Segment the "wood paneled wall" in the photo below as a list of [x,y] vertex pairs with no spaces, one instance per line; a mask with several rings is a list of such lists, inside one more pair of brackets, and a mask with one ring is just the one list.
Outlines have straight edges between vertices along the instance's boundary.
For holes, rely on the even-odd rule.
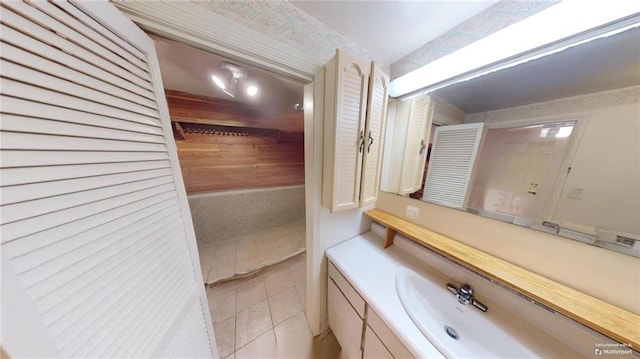
[[222,101],[223,106],[219,106],[220,100],[208,101],[199,96],[193,96],[193,100],[189,100],[190,95],[181,93],[179,102],[168,91],[167,95],[172,121],[190,123],[244,127],[278,130],[277,138],[258,134],[247,136],[221,135],[213,135],[184,132],[184,140],[176,141],[180,163],[187,193],[196,193],[238,189],[284,186],[304,184],[304,150],[303,133],[300,129],[303,125],[302,112],[291,112],[280,118],[260,119],[260,110]]

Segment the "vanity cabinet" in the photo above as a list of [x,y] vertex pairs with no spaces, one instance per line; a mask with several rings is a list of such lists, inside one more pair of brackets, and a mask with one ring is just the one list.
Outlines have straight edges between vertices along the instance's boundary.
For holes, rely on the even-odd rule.
[[364,320],[365,302],[333,265],[329,263],[328,295],[327,302],[327,308],[329,321],[329,325],[332,329],[344,353],[350,358],[362,358],[362,339]]
[[373,62],[365,61],[350,56],[337,50],[335,57],[324,67],[324,110],[323,178],[322,205],[332,212],[365,206],[375,202],[380,184],[381,161],[387,106],[389,77]]
[[344,353],[350,358],[388,359],[414,358],[408,350],[379,316],[366,302],[330,261],[329,265],[328,288],[328,296],[327,301],[329,325],[334,333]]

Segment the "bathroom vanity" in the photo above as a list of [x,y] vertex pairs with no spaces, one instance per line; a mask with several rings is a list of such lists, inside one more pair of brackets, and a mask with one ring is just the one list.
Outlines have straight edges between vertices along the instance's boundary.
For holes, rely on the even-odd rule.
[[[328,299],[329,324],[348,357],[379,358],[512,357],[568,358],[597,356],[596,348],[603,345],[617,345],[615,341],[570,319],[553,309],[534,301],[494,280],[479,275],[435,253],[394,232],[390,235],[385,227],[373,223],[372,230],[329,249],[326,253],[329,260]],[[468,282],[475,290],[465,304],[460,295],[460,287]],[[620,346],[632,355],[638,354]],[[385,247],[391,240],[395,245]],[[481,305],[471,305],[474,300]]]

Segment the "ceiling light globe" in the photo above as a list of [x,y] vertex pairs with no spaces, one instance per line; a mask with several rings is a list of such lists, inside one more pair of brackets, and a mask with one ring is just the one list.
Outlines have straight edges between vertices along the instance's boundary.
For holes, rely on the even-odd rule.
[[253,85],[247,87],[246,91],[248,95],[253,97],[254,96],[258,93],[258,87]]

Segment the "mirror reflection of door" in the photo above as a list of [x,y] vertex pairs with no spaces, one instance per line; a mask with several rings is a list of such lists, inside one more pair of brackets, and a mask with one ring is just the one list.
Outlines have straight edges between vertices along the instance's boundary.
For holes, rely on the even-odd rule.
[[574,122],[560,122],[521,127],[494,129],[489,129],[486,135],[484,145],[480,154],[476,177],[471,193],[469,208],[483,212],[491,212],[529,219],[533,219],[538,211],[549,198],[555,179],[555,174],[559,173],[559,167],[566,154]]

